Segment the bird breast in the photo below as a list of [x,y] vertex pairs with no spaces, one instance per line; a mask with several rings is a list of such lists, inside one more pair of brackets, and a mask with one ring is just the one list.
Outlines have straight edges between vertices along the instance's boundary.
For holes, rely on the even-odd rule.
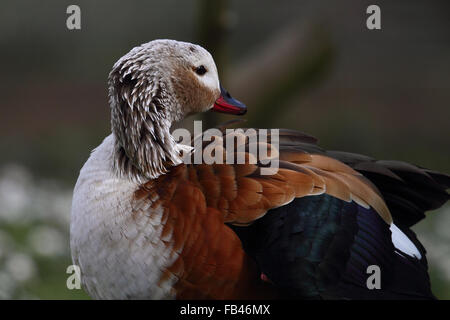
[[114,147],[114,137],[110,134],[93,153],[81,170],[74,192],[71,216],[71,246],[73,263],[81,268],[81,280],[85,289],[93,298],[106,299],[120,299],[147,298],[156,299],[173,298],[172,286],[176,279],[164,277],[164,281],[160,282],[163,271],[175,261],[177,257],[168,244],[161,236],[163,226],[162,219],[162,207],[151,208],[152,200],[135,201],[134,193],[138,187],[137,183],[116,177],[113,173],[112,158]]

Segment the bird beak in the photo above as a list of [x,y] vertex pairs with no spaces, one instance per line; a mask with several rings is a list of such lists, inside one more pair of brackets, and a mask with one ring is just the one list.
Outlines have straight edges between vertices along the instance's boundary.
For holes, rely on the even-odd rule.
[[213,111],[237,115],[242,115],[246,113],[247,109],[247,107],[241,102],[235,99],[221,86],[221,93],[220,97],[216,100],[212,109]]

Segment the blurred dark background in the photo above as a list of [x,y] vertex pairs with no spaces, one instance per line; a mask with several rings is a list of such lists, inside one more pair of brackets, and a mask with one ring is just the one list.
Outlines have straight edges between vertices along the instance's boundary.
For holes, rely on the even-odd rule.
[[[384,159],[397,159],[450,173],[450,2],[417,0],[377,1],[352,0],[336,1],[291,0],[279,1],[246,0],[126,1],[113,0],[45,1],[3,0],[0,6],[0,194],[0,298],[36,298],[71,299],[88,298],[81,290],[67,290],[65,270],[70,263],[68,233],[72,190],[81,167],[91,152],[110,131],[106,78],[114,62],[136,45],[158,38],[167,38],[199,43],[211,52],[217,63],[223,84],[234,96],[248,105],[247,125],[262,127],[281,127],[297,129],[319,137],[322,147],[357,152]],[[432,213],[414,229],[427,248],[434,291],[439,298],[450,299],[450,209],[449,205]],[[81,7],[81,30],[68,30],[66,9],[71,3]],[[368,30],[366,9],[371,3],[381,7],[381,30]],[[183,125],[189,128],[193,120],[202,118],[211,126],[232,118],[208,114],[188,118]]]

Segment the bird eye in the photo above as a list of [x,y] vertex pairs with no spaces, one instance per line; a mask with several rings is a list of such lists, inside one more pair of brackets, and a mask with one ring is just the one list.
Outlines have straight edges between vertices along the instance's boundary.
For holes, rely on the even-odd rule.
[[199,75],[203,75],[207,72],[206,68],[202,65],[200,66],[196,68],[195,67],[195,72]]

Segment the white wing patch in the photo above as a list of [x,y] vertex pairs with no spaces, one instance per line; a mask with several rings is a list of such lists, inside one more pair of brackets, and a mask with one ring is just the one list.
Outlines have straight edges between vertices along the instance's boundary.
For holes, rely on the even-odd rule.
[[418,249],[408,237],[393,223],[392,223],[390,227],[390,228],[392,235],[392,241],[394,245],[397,249],[410,256],[419,259],[421,259],[421,255]]

